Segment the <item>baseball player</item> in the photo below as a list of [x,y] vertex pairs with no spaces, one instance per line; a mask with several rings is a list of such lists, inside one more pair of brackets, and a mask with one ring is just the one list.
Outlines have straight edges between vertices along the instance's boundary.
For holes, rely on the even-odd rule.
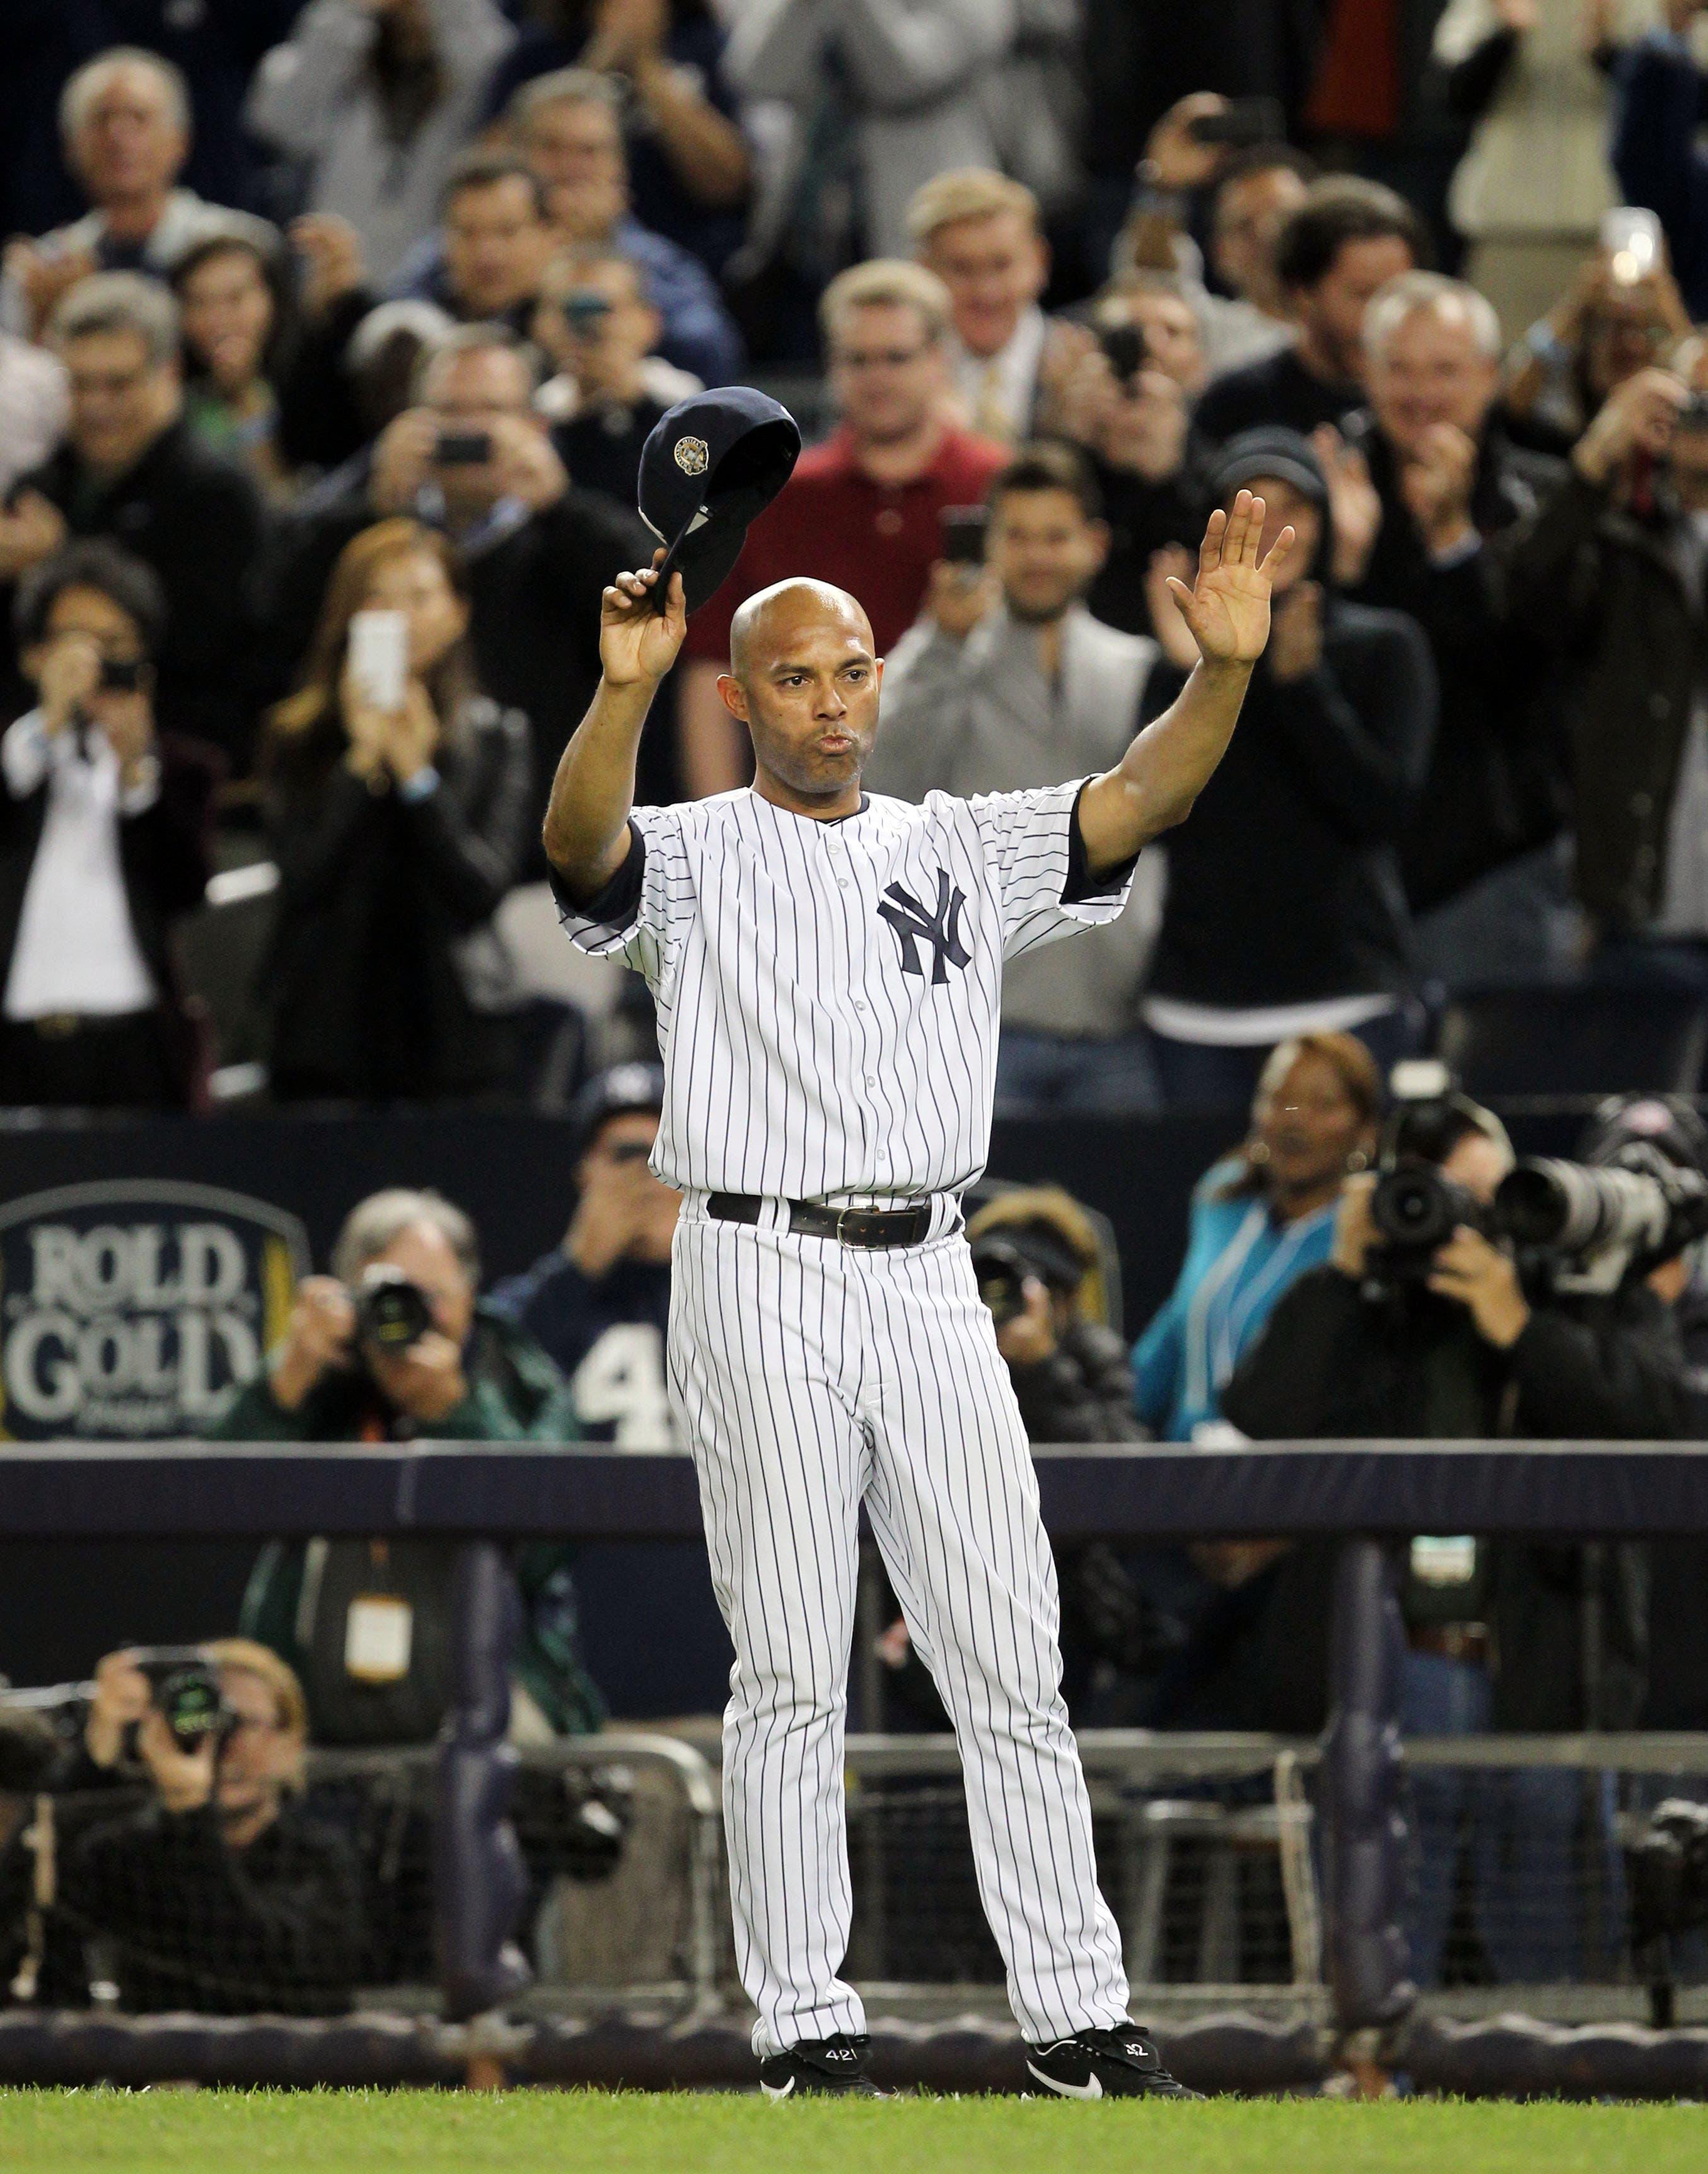
[[1037,2084],[1067,2096],[1185,2093],[1129,2017],[1118,1928],[1097,1888],[1088,1798],[1059,1684],[1057,1587],[1026,1438],[962,1234],[960,1197],[986,1161],[1003,959],[1121,913],[1140,848],[1186,815],[1227,746],[1268,629],[1270,587],[1294,532],[1264,539],[1265,505],[1246,490],[1209,519],[1193,584],[1169,583],[1202,657],[1182,694],[1105,775],[1034,791],[911,804],[861,792],[878,725],[883,668],[859,603],[824,583],[787,581],[753,597],[736,614],[722,699],[752,735],[754,787],[675,808],[632,808],[637,742],[656,690],[678,654],[687,616],[679,573],[658,609],[657,569],[624,574],[603,594],[599,690],[559,765],[543,834],[566,927],[586,950],[620,955],[644,974],[656,998],[667,1084],[652,1166],[685,1199],[674,1239],[668,1365],[673,1418],[695,1457],[715,1586],[737,1652],[725,1720],[723,1786],[738,1956],[767,2093],[871,2090],[862,2002],[840,1976],[851,1919],[842,1741],[862,1501],[915,1641],[951,1715],[962,1757],[979,1887]]

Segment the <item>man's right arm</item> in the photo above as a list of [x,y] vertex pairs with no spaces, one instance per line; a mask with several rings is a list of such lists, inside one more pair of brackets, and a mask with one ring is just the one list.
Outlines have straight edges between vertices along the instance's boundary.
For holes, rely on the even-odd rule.
[[543,830],[547,859],[574,900],[593,900],[622,867],[630,850],[629,821],[634,801],[636,758],[640,733],[658,685],[674,662],[686,630],[686,612],[680,575],[673,576],[667,611],[659,615],[651,602],[661,550],[651,570],[620,575],[603,594],[600,632],[601,680],[590,706],[560,758]]

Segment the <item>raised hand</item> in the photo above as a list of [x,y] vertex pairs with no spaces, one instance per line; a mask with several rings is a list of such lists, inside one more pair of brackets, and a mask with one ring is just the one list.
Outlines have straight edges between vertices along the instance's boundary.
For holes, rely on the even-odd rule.
[[662,548],[655,553],[651,569],[620,574],[603,592],[600,641],[601,668],[606,683],[613,687],[658,683],[669,673],[687,632],[685,601],[680,573],[673,573],[665,612],[657,612],[651,595],[665,553]]
[[1231,510],[1212,512],[1200,550],[1196,581],[1192,587],[1171,574],[1165,582],[1206,665],[1214,668],[1247,666],[1254,662],[1268,641],[1271,595],[1275,578],[1284,565],[1296,540],[1291,526],[1284,528],[1260,564],[1258,554],[1267,511],[1264,501],[1245,489],[1239,490]]
[[1311,442],[1322,468],[1329,494],[1329,507],[1334,538],[1334,577],[1343,584],[1354,585],[1362,579],[1381,525],[1384,510],[1362,451],[1346,441],[1332,425],[1323,425],[1311,434]]

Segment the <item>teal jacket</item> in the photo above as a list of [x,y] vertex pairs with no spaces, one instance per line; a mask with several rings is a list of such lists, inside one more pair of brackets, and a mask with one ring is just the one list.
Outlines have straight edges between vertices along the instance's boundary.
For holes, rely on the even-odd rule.
[[1136,1344],[1132,1358],[1138,1414],[1159,1439],[1191,1441],[1197,1427],[1219,1419],[1221,1393],[1283,1293],[1304,1273],[1327,1262],[1332,1247],[1335,1211],[1332,1204],[1289,1225],[1278,1223],[1261,1196],[1224,1197],[1225,1187],[1240,1175],[1240,1164],[1230,1159],[1211,1168],[1195,1189],[1186,1253],[1176,1287]]

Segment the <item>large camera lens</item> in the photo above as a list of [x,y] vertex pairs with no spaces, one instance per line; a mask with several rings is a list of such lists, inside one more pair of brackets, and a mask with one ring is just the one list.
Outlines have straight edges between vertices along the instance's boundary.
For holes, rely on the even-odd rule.
[[156,1685],[154,1700],[181,1750],[196,1751],[208,1735],[223,1731],[228,1718],[218,1674],[210,1665],[198,1663],[172,1671]]
[[1576,1182],[1589,1174],[1570,1165],[1541,1158],[1521,1163],[1501,1181],[1496,1194],[1496,1214],[1500,1229],[1519,1247],[1543,1248],[1558,1246],[1575,1224],[1592,1229],[1597,1219],[1595,1202]]
[[435,1325],[430,1303],[421,1289],[396,1268],[376,1266],[368,1270],[356,1295],[358,1340],[392,1354],[400,1354],[420,1340]]
[[1451,1237],[1458,1223],[1465,1219],[1465,1196],[1430,1165],[1404,1165],[1382,1174],[1371,1197],[1370,1214],[1376,1230],[1392,1245],[1412,1252],[1432,1252]]

